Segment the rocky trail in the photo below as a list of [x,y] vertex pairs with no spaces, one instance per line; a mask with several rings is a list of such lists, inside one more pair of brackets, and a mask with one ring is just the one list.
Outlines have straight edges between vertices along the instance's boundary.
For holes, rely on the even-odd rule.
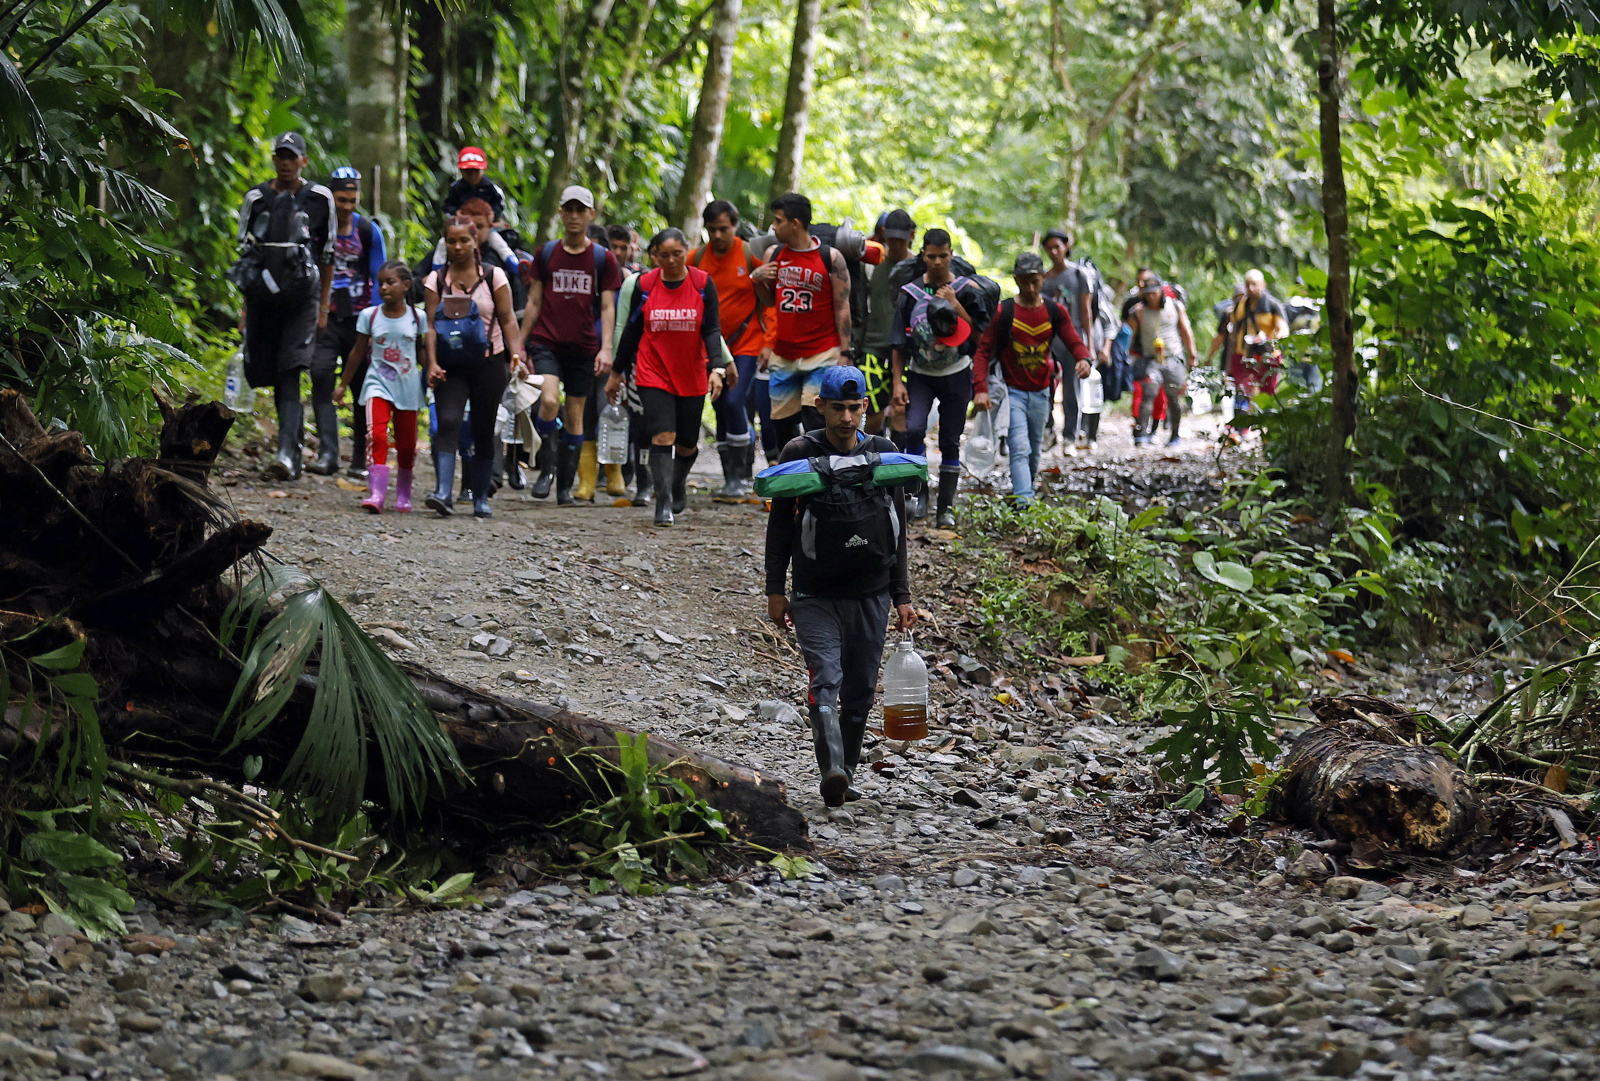
[[[1226,817],[1162,809],[1140,749],[1155,733],[1082,670],[977,651],[965,609],[959,536],[926,528],[914,532],[913,587],[925,621],[918,639],[936,672],[932,736],[913,748],[870,738],[864,800],[830,812],[816,798],[809,732],[799,712],[805,672],[791,641],[764,621],[761,506],[714,506],[702,490],[673,530],[652,528],[647,509],[561,508],[502,491],[493,521],[358,513],[359,495],[321,477],[272,488],[242,462],[216,479],[239,511],[273,526],[272,553],[319,576],[396,658],[422,662],[464,683],[507,689],[644,729],[780,776],[809,822],[817,873],[789,881],[768,865],[657,897],[590,896],[584,884],[524,871],[475,890],[481,903],[453,911],[355,911],[339,927],[249,916],[240,923],[142,902],[126,939],[84,946],[58,916],[0,915],[7,1006],[0,1014],[0,1077],[485,1079],[702,1077],[828,1081],[912,1077],[1069,1079],[1595,1077],[1600,888],[1587,874],[1593,845],[1568,853],[1563,875],[1532,853],[1476,868],[1441,866],[1382,881],[1354,877],[1287,828],[1230,830]],[[1133,450],[1117,415],[1094,459],[1049,457],[1055,484],[1130,500],[1213,483],[1211,449],[1198,437],[1175,455]],[[1414,702],[1481,694],[1487,675],[1436,672],[1419,660],[1360,671],[1364,688]]]

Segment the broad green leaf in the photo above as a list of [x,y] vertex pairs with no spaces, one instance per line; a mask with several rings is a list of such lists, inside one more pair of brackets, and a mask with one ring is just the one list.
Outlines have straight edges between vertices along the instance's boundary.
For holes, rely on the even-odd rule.
[[55,830],[42,830],[23,835],[22,851],[25,858],[45,863],[57,870],[71,872],[119,866],[123,860],[120,855],[86,834]]
[[40,667],[55,669],[75,669],[81,662],[87,643],[86,638],[80,637],[57,649],[29,658],[31,663]]

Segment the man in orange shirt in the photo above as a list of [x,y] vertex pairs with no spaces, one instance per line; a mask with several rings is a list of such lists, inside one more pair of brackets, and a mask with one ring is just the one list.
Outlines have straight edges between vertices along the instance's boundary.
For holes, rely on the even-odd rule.
[[702,219],[710,242],[689,254],[688,264],[705,271],[716,286],[723,340],[735,361],[737,376],[714,403],[717,420],[717,444],[724,475],[724,488],[716,501],[736,501],[750,494],[754,449],[746,399],[754,383],[759,354],[771,344],[762,306],[750,274],[760,263],[737,236],[738,211],[730,201],[717,200],[706,205]]

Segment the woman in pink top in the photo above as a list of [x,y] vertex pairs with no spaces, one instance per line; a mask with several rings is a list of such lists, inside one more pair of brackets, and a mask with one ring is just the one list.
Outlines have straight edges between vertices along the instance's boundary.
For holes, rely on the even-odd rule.
[[[491,517],[489,498],[498,408],[511,374],[522,370],[524,360],[512,307],[509,281],[503,269],[482,264],[473,219],[459,215],[448,224],[445,231],[446,265],[441,272],[430,273],[425,280],[425,310],[428,320],[428,384],[434,388],[438,422],[434,442],[438,486],[425,502],[442,516],[452,515],[456,450],[468,401],[471,405],[471,430],[474,453],[469,480],[475,517]],[[448,308],[468,308],[474,305],[483,325],[482,346],[464,349],[440,349],[437,324],[452,317]],[[446,339],[479,342],[476,334],[463,336],[458,327]]]

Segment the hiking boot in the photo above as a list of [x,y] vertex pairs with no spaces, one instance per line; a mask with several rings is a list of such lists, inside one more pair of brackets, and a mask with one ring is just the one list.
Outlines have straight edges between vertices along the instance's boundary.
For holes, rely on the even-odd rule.
[[698,456],[698,451],[688,456],[678,456],[673,458],[672,509],[675,514],[682,513],[687,507],[687,478]]
[[649,474],[653,483],[655,507],[654,524],[658,526],[670,526],[674,524],[674,514],[672,507],[673,460],[671,454],[650,453],[649,458]]
[[817,706],[811,708],[810,715],[815,751],[821,777],[819,789],[825,804],[830,807],[842,807],[851,778],[845,767],[845,753],[839,713],[832,707]]
[[534,458],[534,464],[538,474],[530,487],[529,493],[532,498],[541,499],[548,498],[555,481],[557,432],[553,431],[543,435],[540,447]]
[[435,456],[437,477],[437,488],[425,498],[425,506],[438,513],[442,517],[449,517],[453,515],[453,496],[457,454],[449,451],[438,451]]

